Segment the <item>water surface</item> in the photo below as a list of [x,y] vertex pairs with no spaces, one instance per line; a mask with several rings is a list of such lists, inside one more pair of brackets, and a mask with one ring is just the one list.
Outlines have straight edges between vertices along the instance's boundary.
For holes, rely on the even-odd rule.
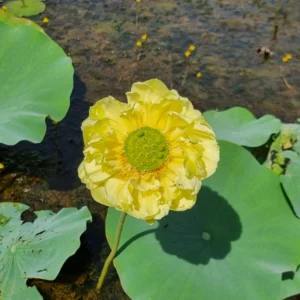
[[[76,72],[70,110],[65,120],[57,125],[48,122],[48,130],[45,140],[38,146],[24,141],[13,147],[0,146],[0,160],[7,167],[0,172],[0,201],[19,201],[30,205],[33,210],[48,209],[56,211],[63,207],[88,205],[95,221],[88,226],[88,231],[82,238],[82,246],[76,255],[70,259],[55,282],[34,281],[45,299],[127,299],[120,286],[116,272],[112,270],[109,274],[102,298],[94,293],[92,288],[98,276],[105,257],[109,251],[104,234],[104,220],[106,209],[92,200],[89,193],[77,178],[77,168],[82,158],[81,122],[87,117],[89,106],[108,94],[125,102],[125,93],[134,82],[157,77],[186,97],[188,97],[201,112],[210,109],[224,109],[238,105],[248,108],[257,116],[272,114],[287,122],[294,122],[300,115],[299,85],[300,81],[299,61],[300,53],[300,6],[298,0],[197,0],[181,1],[177,0],[145,1],[138,3],[133,0],[48,0],[46,10],[43,15],[31,18],[44,27],[46,31],[72,58]],[[269,47],[274,54],[269,60],[257,54],[257,49],[263,46]],[[197,48],[188,59],[183,55],[190,43]],[[140,49],[135,44],[145,32],[149,37]],[[294,56],[288,63],[283,63],[282,58],[288,52]],[[45,15],[51,20],[48,24],[41,24]],[[201,79],[196,76],[197,72],[203,73]]]

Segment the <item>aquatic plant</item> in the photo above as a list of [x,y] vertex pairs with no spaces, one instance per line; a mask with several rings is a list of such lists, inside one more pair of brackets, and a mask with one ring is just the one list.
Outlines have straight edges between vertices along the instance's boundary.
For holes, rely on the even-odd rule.
[[7,1],[5,5],[7,11],[15,15],[16,16],[21,17],[25,16],[26,17],[38,15],[44,11],[46,7],[45,3],[41,0],[14,0],[10,1]]
[[144,33],[141,37],[142,42],[143,41],[146,41],[148,38],[148,34]]
[[148,35],[149,34],[145,33],[141,35],[139,40],[136,43],[136,47],[137,47],[136,51],[137,55],[137,62],[140,59],[141,55],[146,53],[148,48],[147,47],[147,43]]
[[[220,145],[221,158],[215,174],[204,181],[198,196],[194,185],[186,186],[194,197],[191,205],[174,206],[172,193],[162,194],[163,198],[156,193],[161,185],[164,189],[177,191],[179,203],[187,203],[186,193],[181,193],[178,179],[182,178],[180,169],[185,168],[191,178],[203,178],[202,172],[208,168],[203,157],[213,161],[213,173],[217,162],[216,144],[211,129],[204,123],[201,114],[191,109],[187,100],[168,90],[159,81],[151,81],[135,84],[131,92],[127,94],[129,105],[122,104],[112,98],[103,99],[91,109],[90,116],[82,125],[85,142],[85,159],[79,169],[79,176],[91,191],[95,200],[110,206],[106,221],[106,235],[112,250],[104,266],[96,288],[101,289],[110,263],[117,252],[114,262],[124,289],[131,299],[200,299],[281,299],[300,290],[296,286],[298,276],[296,272],[300,259],[300,223],[293,213],[281,188],[281,182],[287,186],[287,193],[294,205],[298,205],[298,199],[295,195],[295,181],[299,180],[300,165],[297,151],[299,136],[293,139],[296,151],[285,155],[293,164],[287,168],[287,175],[294,175],[280,178],[264,165],[259,164],[250,148],[262,146],[283,129],[280,120],[269,115],[257,119],[247,109],[236,107],[223,112],[211,111],[204,113],[205,118],[214,130]],[[164,164],[170,164],[165,159],[167,154],[163,148],[160,164],[148,165],[140,155],[147,157],[143,147],[149,147],[150,140],[146,136],[153,133],[153,140],[158,138],[153,128],[175,135],[181,143],[188,137],[189,141],[207,150],[207,156],[192,155],[186,143],[176,155],[185,157],[172,172],[178,180],[165,182],[161,179],[144,175],[154,172]],[[187,128],[200,117],[202,121],[197,134]],[[282,276],[287,272],[295,273],[295,282]],[[187,105],[183,116],[182,104]],[[167,98],[169,105],[161,106]],[[151,227],[140,218],[151,222]],[[207,137],[213,144],[206,144]],[[125,218],[127,211],[131,216]]]
[[16,26],[25,25],[33,27],[38,30],[42,32],[44,32],[42,28],[35,23],[31,21],[28,19],[16,17],[12,14],[8,12],[3,12],[5,11],[0,10],[0,22],[8,24],[12,26]]
[[270,168],[273,172],[280,176],[280,180],[283,188],[293,208],[296,215],[300,218],[300,132],[300,124],[281,124],[280,120],[269,115],[266,115],[257,120],[250,111],[244,108],[239,107],[235,107],[222,112],[210,111],[204,113],[205,117],[214,129],[218,140],[230,141],[236,144],[251,147],[257,147],[266,143],[272,134],[275,137],[269,147],[269,152],[266,159],[263,163],[266,167]]
[[290,54],[286,54],[282,57],[282,61],[285,63],[292,59],[292,55]]
[[[114,262],[124,290],[131,299],[193,299],[282,299],[290,293],[288,281],[281,281],[282,273],[289,271],[295,272],[300,261],[300,221],[293,214],[281,190],[279,177],[271,171],[257,162],[250,152],[240,146],[220,140],[220,160],[216,173],[211,177],[204,181],[194,207],[184,212],[170,212],[168,216],[150,226],[135,218],[127,217],[123,229],[118,254]],[[106,221],[106,233],[109,244],[113,247],[115,241],[114,234],[120,213],[110,207]]]
[[124,104],[110,97],[99,100],[90,110],[89,117],[83,122],[82,127],[85,146],[84,159],[79,168],[79,176],[91,191],[93,198],[102,204],[113,207],[135,217],[151,222],[163,218],[171,210],[185,210],[190,208],[194,205],[202,180],[210,176],[215,172],[219,158],[219,152],[214,133],[199,111],[195,110],[188,99],[180,96],[175,90],[170,90],[160,81],[155,79],[144,82],[135,83],[127,94],[128,104]]
[[45,118],[49,117],[56,121],[62,120],[66,114],[68,110],[70,102],[70,97],[73,86],[73,69],[71,60],[57,44],[41,30],[38,26],[31,22],[26,20],[13,17],[9,14],[2,11],[0,14],[0,34],[2,42],[0,44],[0,60],[1,64],[0,75],[0,129],[1,133],[0,138],[0,143],[11,145],[15,144],[22,140],[28,140],[36,143],[41,141],[45,135],[46,129]]
[[[191,64],[190,58],[194,51],[195,51],[196,47],[194,44],[190,44],[188,48],[185,50],[184,55],[186,58],[186,66],[181,85],[184,86],[188,73],[189,68]],[[198,72],[196,76],[198,77],[198,78],[202,76],[200,75],[199,77],[200,72]]]
[[[271,135],[284,134],[289,126],[282,126],[279,120],[271,116],[267,116],[257,119],[244,108],[236,107],[223,112],[211,111],[204,113],[205,118],[213,128],[220,145],[220,162],[215,175],[204,181],[194,208],[182,213],[173,212],[150,227],[138,220],[131,217],[126,218],[120,244],[120,248],[114,262],[125,291],[132,299],[164,299],[168,298],[189,299],[282,299],[300,292],[297,268],[300,261],[300,223],[293,213],[281,188],[281,182],[297,214],[299,214],[299,177],[300,171],[299,148],[299,125],[292,125],[293,137],[289,134],[288,140],[293,142],[288,148],[295,151],[286,151],[285,157],[290,159],[285,175],[279,177],[266,168],[266,164],[260,165],[249,151],[239,146],[256,147],[266,143]],[[110,207],[107,218],[106,225],[107,240],[111,246],[115,243],[114,233],[120,213]],[[292,276],[284,276],[288,271]]]
[[194,51],[196,48],[196,46],[192,44],[188,47],[189,52],[190,51]]
[[188,57],[191,55],[191,51],[190,50],[186,50],[184,53],[185,56]]
[[56,214],[50,211],[43,210],[34,212],[36,219],[32,222],[23,222],[20,215],[30,207],[20,203],[4,202],[0,204],[0,283],[1,299],[28,299],[32,300],[43,299],[35,287],[27,287],[26,282],[29,278],[38,278],[48,280],[54,280],[58,274],[63,264],[69,256],[73,255],[80,246],[80,236],[86,229],[86,222],[91,220],[91,215],[88,209],[84,207],[79,210],[75,208],[65,208],[61,210]]
[[300,149],[300,124],[282,124],[282,128],[280,133],[273,142],[270,147],[269,153],[267,158],[264,164],[271,169],[277,174],[280,175],[282,186],[286,193],[287,197],[288,197],[296,215],[300,218]]
[[186,49],[186,52],[185,50],[184,54],[188,59],[190,57],[193,52],[196,48],[196,46],[192,44]]
[[281,121],[278,119],[270,115],[266,115],[258,119],[247,109],[240,107],[234,107],[221,112],[212,110],[204,113],[204,116],[215,130],[217,139],[231,142],[239,145],[251,147],[257,147],[266,143],[272,134],[277,134],[281,129]]
[[[110,97],[99,100],[90,110],[89,117],[83,122],[82,127],[85,146],[84,159],[79,168],[79,177],[91,191],[92,197],[97,201],[105,205],[114,207],[123,212],[120,218],[120,226],[117,233],[120,234],[126,214],[152,223],[166,216],[170,210],[181,211],[189,209],[194,205],[201,186],[201,181],[210,176],[215,172],[219,158],[219,150],[214,133],[199,111],[195,110],[188,99],[180,96],[175,90],[170,90],[160,81],[155,79],[144,82],[135,83],[127,94],[128,104],[124,104]],[[98,284],[97,288],[101,288],[109,264],[117,248],[115,248],[106,263]]]

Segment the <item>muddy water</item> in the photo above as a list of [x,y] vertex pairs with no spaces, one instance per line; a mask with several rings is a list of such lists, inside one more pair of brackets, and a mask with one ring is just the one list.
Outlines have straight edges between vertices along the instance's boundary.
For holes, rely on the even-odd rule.
[[[80,125],[87,115],[89,106],[102,97],[110,95],[125,102],[124,94],[134,82],[157,77],[190,99],[199,110],[223,109],[233,106],[240,105],[248,108],[258,116],[268,113],[279,117],[286,122],[294,122],[300,115],[299,85],[300,81],[300,6],[298,0],[201,0],[178,1],[162,0],[158,1],[110,0],[48,0],[45,13],[32,19],[43,26],[48,34],[72,57],[76,72],[70,110],[66,118],[56,126],[48,121],[48,130],[45,140],[39,146],[24,142],[12,147],[0,146],[0,159],[6,167],[0,171],[0,201],[19,201],[30,205],[33,210],[48,209],[56,211],[63,207],[88,205],[95,219],[82,238],[82,248],[66,263],[56,282],[33,281],[28,284],[36,284],[45,299],[127,299],[120,286],[116,272],[111,271],[101,297],[93,292],[92,288],[103,264],[103,259],[109,251],[104,234],[104,220],[106,209],[93,201],[89,193],[79,181],[77,175],[77,168],[82,156],[82,143]],[[262,46],[269,47],[274,54],[271,58],[265,59],[256,52]],[[183,55],[190,43],[197,47],[188,59]],[[145,32],[149,37],[142,47],[137,47],[136,43]],[[282,56],[289,52],[294,57],[287,63],[282,63]],[[42,24],[41,20],[46,15],[51,21],[47,24]],[[197,78],[197,72],[202,72],[202,77]]]

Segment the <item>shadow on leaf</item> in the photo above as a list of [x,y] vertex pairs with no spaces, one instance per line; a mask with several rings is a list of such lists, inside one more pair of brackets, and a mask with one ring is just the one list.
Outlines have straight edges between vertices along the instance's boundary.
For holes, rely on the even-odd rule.
[[172,255],[176,255],[178,258],[183,259],[193,264],[208,264],[211,258],[218,260],[223,259],[228,255],[231,249],[231,243],[239,239],[242,232],[242,226],[238,214],[229,204],[226,200],[217,193],[206,187],[202,187],[195,205],[192,209],[182,212],[172,212],[166,217],[159,222],[158,230],[156,230],[156,237],[160,243],[164,251]]

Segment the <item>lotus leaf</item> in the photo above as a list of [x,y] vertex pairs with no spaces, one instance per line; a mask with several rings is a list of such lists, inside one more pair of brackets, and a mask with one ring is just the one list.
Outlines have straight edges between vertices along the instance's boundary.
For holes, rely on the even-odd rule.
[[39,278],[49,280],[55,279],[67,258],[73,254],[79,248],[80,244],[79,236],[86,230],[86,222],[92,219],[90,213],[85,206],[79,210],[75,208],[64,208],[56,214],[50,211],[39,211],[35,212],[37,217],[33,223],[29,222],[23,223],[20,218],[22,212],[30,207],[20,203],[13,203],[5,202],[0,204],[0,283],[1,299],[11,299],[13,300],[26,299],[34,300],[42,298],[35,287],[27,287],[26,282],[28,278]]
[[8,12],[6,12],[0,9],[0,22],[2,22],[8,24],[12,26],[16,26],[25,25],[34,27],[42,32],[44,32],[42,28],[33,22],[28,19],[22,18],[17,17],[12,14]]
[[8,11],[19,17],[26,16],[24,17],[34,16],[41,13],[45,10],[45,5],[42,1],[38,0],[13,0],[15,1],[10,1],[6,4]]
[[300,218],[300,159],[299,155],[295,152],[291,151],[287,151],[283,152],[284,156],[290,160],[290,161],[286,169],[286,170],[285,174],[280,176],[281,181],[283,185],[285,191],[297,216]]
[[300,275],[299,266],[296,271],[295,269],[295,272],[289,272],[285,275],[287,275],[282,284],[281,295],[281,299],[285,299],[289,297],[293,296],[300,293]]
[[66,56],[62,49],[46,35],[31,26],[21,26],[13,27],[0,21],[0,34],[1,38],[0,49],[0,123],[0,143],[12,145],[22,140],[28,140],[34,142],[40,142],[45,135],[46,129],[45,118],[49,116],[56,121],[60,121],[65,115],[69,107],[70,101],[70,96],[73,86],[73,69],[70,58]]
[[232,108],[221,112],[217,111],[208,111],[203,114],[208,123],[210,124],[216,133],[217,139],[231,142],[241,146],[255,147],[260,146],[267,142],[271,135],[280,131],[281,125],[280,120],[270,115],[266,115],[258,119],[256,119],[252,113],[246,109],[241,107],[234,107]]
[[[283,272],[295,270],[300,258],[300,223],[291,210],[281,190],[279,177],[270,170],[260,165],[245,148],[226,142],[220,142],[221,159],[216,174],[204,181],[194,208],[183,212],[172,212],[160,221],[150,226],[146,222],[127,216],[121,238],[120,247],[114,262],[124,289],[131,299],[153,299],[157,300],[174,299],[180,300],[217,299],[239,300],[244,299],[280,299],[281,283],[281,276]],[[120,213],[110,207],[106,223],[106,235],[111,247],[114,242],[114,236]]]

